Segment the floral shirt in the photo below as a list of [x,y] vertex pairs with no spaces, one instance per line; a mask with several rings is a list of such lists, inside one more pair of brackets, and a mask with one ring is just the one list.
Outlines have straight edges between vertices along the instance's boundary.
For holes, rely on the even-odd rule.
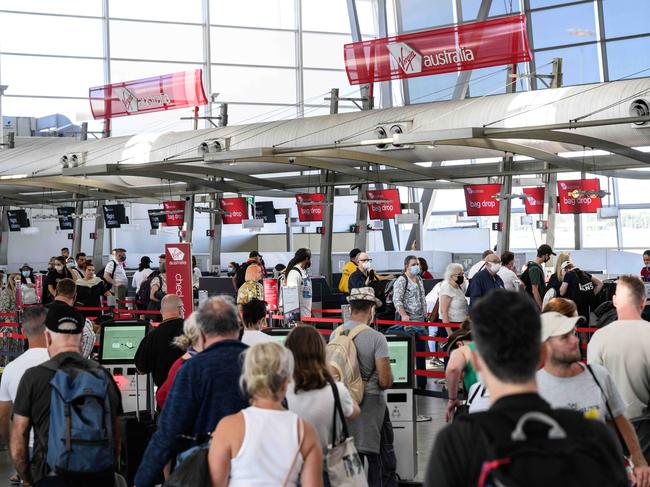
[[263,286],[259,282],[253,281],[246,281],[239,289],[237,295],[237,304],[245,304],[249,302],[253,299],[264,300],[264,290]]
[[394,284],[393,297],[393,302],[396,310],[403,306],[411,321],[425,321],[426,315],[426,297],[422,279],[418,276],[414,282],[402,275],[397,278]]

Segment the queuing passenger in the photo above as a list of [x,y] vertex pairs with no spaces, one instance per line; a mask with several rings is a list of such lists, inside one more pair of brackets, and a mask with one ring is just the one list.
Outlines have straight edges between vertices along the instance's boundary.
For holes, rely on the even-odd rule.
[[301,318],[311,317],[312,299],[312,284],[311,279],[307,271],[311,265],[311,251],[305,248],[301,248],[296,251],[294,256],[288,263],[284,273],[285,279],[284,279],[286,287],[296,287],[298,291]]
[[462,323],[468,316],[469,309],[463,286],[465,282],[464,271],[462,265],[457,263],[450,263],[445,271],[444,280],[441,285],[439,293],[439,316],[443,323]]
[[493,250],[489,249],[484,251],[482,255],[481,260],[473,265],[470,269],[467,274],[468,279],[472,279],[476,274],[485,268],[486,264],[486,258],[490,255],[495,253]]
[[[12,273],[8,277],[7,286],[0,292],[0,312],[4,313],[15,312],[17,311],[16,294],[18,289],[15,281],[20,281],[20,274]],[[6,319],[3,321],[11,321]]]
[[362,253],[361,249],[356,248],[349,251],[349,261],[344,265],[338,287],[339,291],[343,293],[349,293],[348,281],[351,275],[359,268],[358,257]]
[[63,261],[67,263],[67,261],[70,257],[70,253],[69,248],[65,247],[60,249],[60,254],[65,260]]
[[239,267],[239,264],[235,262],[231,262],[228,264],[227,271],[227,275],[233,277],[231,276],[235,276],[235,274]]
[[[86,261],[83,272],[84,276],[76,281],[76,294],[77,292],[76,302],[83,307],[101,307],[101,298],[111,296],[111,292],[107,290],[104,281],[95,275],[95,265],[90,261]],[[89,310],[82,313],[86,316],[99,316],[102,312]]]
[[202,276],[202,273],[197,263],[196,258],[193,254],[192,259],[192,277],[193,289],[198,292],[199,286],[199,281]]
[[[28,349],[4,367],[0,384],[0,435],[5,444],[9,445],[10,422],[12,406],[15,401],[19,383],[26,370],[49,360],[45,339],[45,319],[47,312],[46,308],[33,306],[23,311],[21,329],[28,341]],[[30,430],[28,448],[32,450],[34,443],[34,433]],[[9,480],[13,483],[20,483],[20,478],[14,474]]]
[[560,288],[560,295],[569,299],[575,302],[577,306],[579,315],[585,318],[587,324],[589,323],[591,310],[595,308],[595,296],[603,289],[603,282],[599,279],[594,277],[588,273],[583,271],[570,262],[565,262],[564,266],[565,272],[562,284]]
[[566,252],[561,252],[557,257],[555,265],[554,273],[551,275],[547,284],[547,293],[552,288],[555,292],[552,297],[560,297],[560,288],[564,277],[565,271],[562,267],[563,263],[570,260],[570,253]]
[[[240,353],[248,347],[239,341],[240,323],[237,308],[227,296],[216,296],[203,303],[198,309],[196,317],[200,338],[204,345],[204,350],[182,366],[175,377],[174,383],[158,421],[157,429],[148,445],[136,475],[134,485],[138,487],[151,487],[167,462],[178,453],[207,440],[206,434],[212,431],[223,417],[236,413],[247,406],[247,402],[239,387],[241,368]],[[180,438],[197,437],[197,442],[184,442]]]
[[[361,457],[368,466],[368,482],[370,487],[381,486],[383,471],[380,453],[382,431],[387,413],[385,390],[392,386],[393,380],[386,337],[375,329],[367,329],[358,334],[354,339],[359,367],[364,386],[363,400],[360,405],[360,416],[349,423],[349,432],[354,438],[357,449]],[[348,300],[351,310],[351,317],[334,331],[331,337],[342,331],[352,332],[359,325],[369,325],[373,322],[375,309],[383,304],[376,298],[372,288],[366,287],[351,290]]]
[[156,400],[159,412],[163,409],[166,400],[173,385],[177,373],[181,366],[187,361],[203,350],[203,344],[196,321],[196,312],[194,312],[184,321],[183,328],[183,333],[173,339],[173,344],[180,349],[183,353],[172,365],[164,382],[156,391]]
[[502,280],[504,284],[504,289],[517,292],[521,290],[522,284],[516,273],[515,262],[515,254],[509,251],[504,251],[501,256],[501,267],[498,273],[498,275]]
[[38,298],[36,288],[36,279],[33,273],[33,268],[26,263],[20,268],[21,278],[20,276],[21,284],[21,291],[22,295],[21,298],[22,304],[27,305],[35,304],[38,302]]
[[542,311],[543,313],[552,312],[557,312],[565,316],[570,317],[578,317],[577,307],[575,303],[568,299],[559,297],[557,298],[550,299]]
[[259,343],[246,351],[242,376],[242,384],[250,398],[250,406],[237,413],[223,419],[214,431],[208,458],[212,486],[248,487],[254,485],[277,486],[298,484],[307,487],[322,486],[322,455],[318,434],[312,425],[293,412],[285,409],[282,404],[294,369],[293,358],[290,351],[277,343]]
[[[57,307],[73,307],[76,302],[76,283],[70,279],[61,279],[58,284],[55,291],[56,295],[53,302],[47,306],[51,309]],[[89,358],[95,345],[96,337],[92,324],[89,320],[85,320],[82,332],[81,346],[80,353],[85,358]]]
[[259,330],[267,326],[266,313],[266,303],[258,299],[254,298],[241,306],[241,310],[244,329],[241,341],[246,345],[251,346],[257,343],[273,341],[273,337]]
[[84,270],[86,259],[86,253],[80,252],[76,254],[74,261],[71,261],[71,258],[68,259],[66,265],[70,270],[73,276],[73,280],[83,279],[84,275]]
[[264,287],[260,282],[262,278],[262,271],[260,266],[256,264],[251,264],[246,269],[246,275],[244,284],[238,289],[236,301],[241,313],[241,307],[253,299],[264,300]]
[[257,251],[254,250],[249,253],[249,257],[247,261],[238,266],[234,275],[234,281],[235,290],[237,290],[243,285],[246,280],[246,271],[247,267],[253,264],[256,264],[261,266],[262,258],[261,254]]
[[470,306],[474,306],[480,298],[498,289],[503,289],[504,284],[498,273],[501,268],[501,260],[494,252],[485,258],[485,268],[476,274],[469,283],[468,294],[470,298]]
[[650,485],[650,470],[641,450],[637,436],[631,423],[625,416],[626,404],[606,368],[597,364],[584,365],[580,362],[581,356],[576,328],[583,320],[579,315],[568,317],[557,312],[547,312],[542,314],[542,345],[546,348],[544,368],[538,371],[536,376],[540,395],[554,408],[574,409],[592,419],[597,419],[614,425],[614,429],[622,436],[618,439],[624,442],[632,460],[637,487]]
[[158,326],[148,333],[140,343],[135,355],[135,365],[139,373],[144,374],[151,373],[155,385],[159,387],[163,384],[167,377],[170,369],[174,362],[183,354],[181,350],[173,345],[173,340],[183,333],[183,304],[181,298],[175,294],[168,294],[161,301],[161,312],[163,321]]
[[56,288],[59,282],[63,279],[69,279],[74,282],[72,274],[66,266],[65,257],[61,256],[53,258],[53,269],[49,271],[46,277],[47,288],[52,300],[56,294]]
[[370,283],[378,280],[378,276],[375,271],[372,259],[366,252],[362,252],[357,255],[357,270],[352,272],[348,280],[348,292],[357,288],[368,287]]
[[645,458],[650,461],[650,414],[647,407],[650,401],[650,325],[640,317],[647,301],[645,285],[638,276],[625,275],[618,278],[613,302],[618,314],[618,320],[597,331],[589,342],[587,356],[589,364],[603,365],[610,373],[628,406],[626,413],[636,430]]
[[[51,382],[57,370],[79,370],[90,371],[94,374],[102,374],[106,379],[108,385],[106,395],[110,411],[111,425],[106,429],[113,434],[109,444],[114,451],[113,459],[119,459],[120,441],[120,417],[123,413],[120,393],[111,375],[105,369],[94,362],[83,358],[79,353],[82,331],[84,327],[84,318],[72,308],[66,305],[50,307],[45,320],[45,340],[50,360],[27,370],[20,381],[14,404],[10,451],[13,462],[24,485],[63,485],[73,487],[91,486],[96,487],[113,487],[115,480],[115,471],[112,465],[103,471],[91,474],[67,474],[63,472],[51,472],[47,462],[49,445],[48,440],[51,425],[50,418]],[[28,447],[29,431],[33,426],[35,439],[33,455],[29,455]],[[72,450],[71,457],[79,454],[76,448]],[[84,459],[88,463],[92,459]]]
[[[332,445],[333,431],[333,419],[335,415],[335,401],[333,388],[336,387],[343,414],[346,418],[351,419],[358,417],[360,410],[358,406],[343,383],[334,381],[327,367],[325,342],[321,334],[312,326],[297,326],[290,333],[285,342],[285,346],[292,352],[295,363],[293,377],[286,395],[288,408],[302,418],[314,426],[319,435],[321,448],[324,454],[328,451],[328,445]],[[337,417],[337,430],[334,437],[340,438],[342,427],[341,420]],[[329,486],[329,478],[324,471],[324,484]]]
[[646,250],[643,254],[643,259],[644,267],[641,269],[640,274],[644,282],[650,282],[650,250]]
[[284,272],[287,266],[281,263],[279,263],[274,266],[273,274],[273,278],[277,280],[280,279],[281,276]]
[[160,254],[159,257],[159,268],[158,266],[159,273],[151,278],[150,287],[150,292],[148,310],[160,310],[161,306],[161,302],[163,298],[167,293],[166,259],[165,254]]
[[[484,461],[495,459],[488,454],[502,445],[511,443],[511,435],[521,417],[528,412],[538,412],[555,420],[566,433],[567,441],[584,442],[584,446],[598,443],[606,456],[601,455],[601,461],[607,461],[609,479],[603,478],[602,485],[626,485],[626,475],[620,451],[616,446],[610,432],[602,423],[586,419],[581,413],[565,410],[554,410],[538,395],[535,375],[542,355],[541,344],[541,325],[537,306],[528,296],[497,289],[486,299],[480,301],[471,309],[472,331],[477,350],[472,353],[473,365],[484,381],[490,394],[492,405],[489,411],[471,415],[472,420],[453,422],[438,433],[428,463],[425,486],[446,486],[477,485]],[[540,468],[530,474],[535,476],[535,485],[555,485],[566,481],[566,471],[562,472],[563,478],[552,478],[554,457],[547,460],[539,458],[540,466],[544,461],[549,469]],[[530,443],[539,441],[537,434],[529,440],[522,440],[523,447]]]
[[123,302],[126,298],[128,287],[128,279],[123,265],[126,260],[126,250],[122,248],[116,248],[112,250],[111,258],[104,268],[104,280],[110,285],[109,290],[115,295],[118,302],[118,307],[122,308],[126,307]]
[[150,267],[151,261],[150,257],[146,256],[142,256],[140,261],[138,269],[134,274],[132,280],[132,286],[135,290],[137,295],[141,285],[149,276],[153,271]]
[[556,255],[548,244],[542,244],[537,250],[537,255],[533,261],[528,262],[527,267],[522,276],[522,281],[524,284],[526,292],[530,295],[538,306],[540,310],[543,308],[543,302],[546,292],[546,287],[545,272],[542,266],[551,260],[551,255]]
[[6,284],[5,280],[6,278],[5,271],[1,269],[0,270],[0,290],[4,288]]
[[419,265],[420,265],[421,275],[422,279],[433,279],[433,275],[428,271],[428,264],[425,258],[421,257],[418,257]]

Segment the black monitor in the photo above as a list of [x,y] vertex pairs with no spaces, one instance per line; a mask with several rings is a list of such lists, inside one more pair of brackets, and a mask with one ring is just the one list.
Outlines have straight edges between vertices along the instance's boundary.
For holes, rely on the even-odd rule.
[[269,335],[275,339],[279,343],[283,345],[287,337],[291,330],[287,328],[268,328],[263,330],[264,333]]
[[388,342],[390,364],[393,377],[393,384],[390,389],[405,388],[413,388],[414,380],[414,367],[413,353],[414,345],[413,338],[401,335],[385,335]]
[[138,320],[136,321],[110,321],[102,325],[99,354],[99,362],[103,364],[118,364],[133,363],[139,346],[149,329],[149,324]]
[[222,295],[229,295],[235,297],[237,293],[234,287],[233,282],[231,277],[222,277],[211,276],[207,277],[203,277],[199,278],[199,290],[207,290],[209,296]]

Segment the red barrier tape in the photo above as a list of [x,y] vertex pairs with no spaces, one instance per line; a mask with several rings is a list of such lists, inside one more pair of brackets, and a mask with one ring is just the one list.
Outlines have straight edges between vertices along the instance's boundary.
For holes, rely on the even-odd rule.
[[17,316],[17,312],[1,312],[0,315],[0,317],[13,317]]
[[21,326],[19,323],[9,322],[3,322],[5,323],[0,323],[0,328],[2,327],[6,327],[17,328]]
[[313,312],[311,313],[324,313],[341,314],[341,309],[316,309],[311,311]]
[[419,376],[435,378],[441,379],[445,378],[445,372],[440,371],[418,370],[417,369],[414,371],[414,375]]
[[450,355],[446,352],[415,352],[415,357],[447,357]]

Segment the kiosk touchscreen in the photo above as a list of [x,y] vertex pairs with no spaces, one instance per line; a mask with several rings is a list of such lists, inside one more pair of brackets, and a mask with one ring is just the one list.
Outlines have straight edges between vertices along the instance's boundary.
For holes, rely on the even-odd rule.
[[413,388],[413,341],[410,337],[394,335],[387,335],[386,338],[388,342],[389,357],[393,379],[393,383],[392,388]]
[[268,328],[263,330],[263,332],[273,337],[279,344],[284,344],[288,335],[291,330],[286,328]]

